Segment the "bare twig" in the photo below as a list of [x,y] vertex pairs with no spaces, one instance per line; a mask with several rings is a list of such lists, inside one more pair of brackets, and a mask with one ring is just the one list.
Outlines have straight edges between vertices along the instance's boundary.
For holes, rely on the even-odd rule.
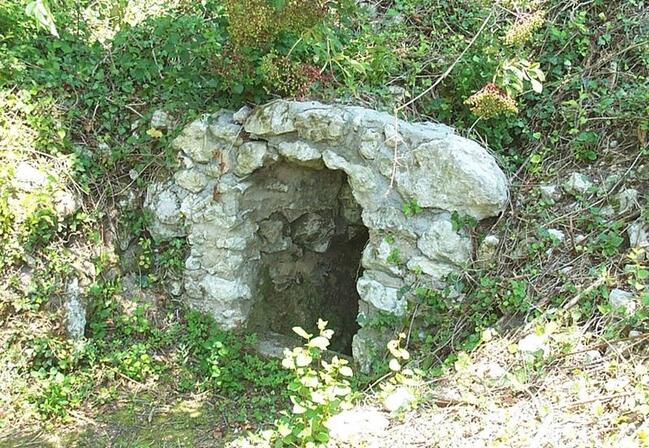
[[433,90],[435,88],[445,79],[473,45],[486,26],[493,15],[494,9],[492,8],[487,16],[484,20],[479,30],[473,37],[469,43],[456,59],[440,77],[430,86],[406,103],[396,108],[394,112],[398,112],[411,105]]

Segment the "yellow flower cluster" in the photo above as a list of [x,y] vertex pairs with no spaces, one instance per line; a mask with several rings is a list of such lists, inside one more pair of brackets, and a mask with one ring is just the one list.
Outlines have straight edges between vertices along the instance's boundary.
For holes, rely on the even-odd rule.
[[516,114],[518,111],[517,105],[514,99],[510,97],[507,93],[493,83],[489,83],[473,95],[466,99],[464,103],[471,106],[471,111],[479,117],[486,119],[494,117],[501,114]]
[[545,23],[545,11],[539,10],[522,18],[517,20],[507,31],[504,38],[506,44],[511,45],[518,45],[527,42],[535,31],[539,29]]
[[324,0],[287,0],[284,6],[280,12],[280,21],[283,28],[292,32],[299,33],[314,26],[327,15],[327,10]]
[[237,47],[248,47],[261,48],[270,46],[275,38],[284,31],[300,34],[305,30],[314,26],[326,16],[327,9],[323,0],[286,0],[280,9],[271,6],[268,0],[224,0],[223,4],[228,17],[228,29],[232,43]]
[[224,6],[228,16],[228,20],[229,24],[228,29],[232,43],[237,47],[244,46],[252,46],[256,47],[262,44],[268,44],[276,32],[277,28],[277,18],[274,10],[270,5],[267,0],[224,0]]
[[532,9],[541,5],[546,0],[499,0],[500,5],[508,9],[513,9],[517,10],[526,9]]

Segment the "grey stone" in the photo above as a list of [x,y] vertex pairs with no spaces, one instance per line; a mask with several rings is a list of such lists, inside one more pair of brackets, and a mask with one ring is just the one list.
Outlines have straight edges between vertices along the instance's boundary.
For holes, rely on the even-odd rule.
[[213,160],[215,154],[219,147],[213,140],[208,133],[208,126],[206,120],[202,119],[193,122],[183,130],[181,134],[172,142],[173,147],[182,151],[194,162],[204,163]]
[[354,199],[352,190],[348,183],[344,183],[342,186],[338,196],[341,208],[341,214],[348,223],[358,225],[362,224],[362,209]]
[[394,149],[400,146],[406,144],[404,139],[395,126],[391,124],[387,124],[384,128],[385,144],[389,147]]
[[300,140],[296,141],[291,141],[281,142],[278,146],[278,152],[289,160],[294,161],[305,162],[317,160],[321,158],[321,154],[319,150],[313,146],[303,141]]
[[302,345],[302,341],[295,337],[288,336],[272,332],[260,334],[255,344],[255,350],[261,355],[269,358],[282,359],[284,358],[284,351],[287,349],[291,350],[295,347]]
[[247,106],[243,106],[243,107],[233,114],[232,117],[233,122],[239,124],[243,125],[252,112],[251,108]]
[[176,184],[189,191],[193,193],[198,193],[202,191],[206,186],[208,181],[206,176],[200,172],[195,170],[184,170],[176,173],[174,177]]
[[380,153],[380,146],[383,141],[383,137],[377,132],[372,130],[368,130],[362,136],[359,148],[359,152],[361,156],[368,160],[374,160],[376,156]]
[[79,340],[84,337],[86,321],[86,309],[81,297],[82,293],[82,289],[80,288],[78,279],[72,276],[66,288],[66,300],[65,304],[66,322],[66,330],[68,338],[72,340]]
[[[224,329],[229,330],[234,329],[240,326],[245,322],[250,302],[252,298],[252,293],[250,288],[242,279],[232,281],[208,274],[204,276],[199,286],[211,300],[210,302],[202,302],[196,306],[212,315],[217,323]],[[189,287],[185,284],[186,289]]]
[[607,205],[601,209],[600,212],[601,215],[606,218],[611,218],[615,215],[615,211],[612,205]]
[[357,289],[361,299],[370,303],[379,310],[396,315],[401,316],[405,314],[407,304],[405,298],[399,298],[398,288],[390,287],[372,278],[366,273],[357,281]]
[[585,194],[593,185],[592,183],[586,175],[577,172],[573,172],[568,179],[563,185],[564,190],[568,193],[574,195],[578,195]]
[[559,188],[555,185],[540,185],[539,189],[541,196],[546,202],[553,203],[561,199],[561,192]]
[[364,438],[371,437],[379,437],[385,433],[389,425],[389,421],[382,413],[375,409],[359,408],[354,408],[349,410],[345,410],[331,417],[324,425],[329,429],[329,434],[332,439],[340,443],[352,444],[361,442]]
[[521,339],[518,343],[518,349],[522,352],[528,354],[533,354],[538,352],[542,352],[545,355],[549,354],[549,348],[546,342],[546,337],[532,333]]
[[166,112],[162,110],[157,110],[153,113],[150,124],[152,128],[161,129],[168,129],[173,127],[173,120],[171,116]]
[[211,275],[215,275],[230,280],[235,280],[238,276],[239,272],[246,260],[242,252],[234,250],[218,248],[211,248],[204,252],[200,258],[200,265],[198,269],[202,268]]
[[273,220],[269,219],[259,223],[259,235],[261,236],[263,243],[261,250],[265,252],[277,252],[287,250],[291,248],[293,242],[290,238],[284,235],[285,226],[281,220]]
[[412,251],[404,241],[395,239],[391,244],[384,238],[378,239],[373,238],[366,246],[363,252],[362,264],[367,269],[372,269],[385,272],[393,275],[400,276],[404,275],[402,266],[409,257]]
[[182,282],[181,282],[177,280],[173,280],[169,282],[167,289],[172,296],[176,297],[181,296],[181,295],[183,291],[183,287]]
[[557,229],[547,229],[547,231],[551,238],[556,241],[562,244],[565,240],[565,233]]
[[498,167],[494,158],[475,142],[451,134],[442,140],[435,140],[422,144],[413,150],[414,166],[409,170],[398,171],[395,178],[398,190],[406,197],[414,198],[420,206],[460,212],[479,219],[498,214],[503,208],[508,198],[508,180]]
[[58,190],[53,195],[53,199],[54,209],[58,216],[62,218],[65,218],[72,215],[79,209],[80,205],[75,195],[67,191],[63,190]]
[[619,205],[618,212],[621,213],[631,210],[638,206],[638,196],[639,192],[635,189],[625,189],[618,193],[616,197]]
[[633,314],[637,307],[637,303],[634,294],[630,292],[620,289],[616,288],[611,290],[609,294],[609,303],[612,307],[616,309],[620,308],[624,309],[627,314]]
[[627,232],[629,239],[630,247],[635,248],[649,248],[649,229],[647,225],[643,222],[642,217],[634,222],[628,227]]
[[289,103],[282,101],[276,101],[264,106],[256,108],[250,115],[245,122],[244,127],[245,131],[251,134],[259,136],[276,135],[280,135],[296,131],[293,119],[289,113]]
[[500,244],[500,239],[495,235],[487,235],[482,242],[478,250],[478,260],[485,262],[492,260],[495,256],[497,249]]
[[441,287],[440,281],[442,280],[450,274],[457,271],[457,266],[452,265],[430,260],[428,257],[421,256],[411,258],[407,263],[408,270],[415,271],[421,270],[421,272],[431,277],[435,285]]
[[[354,360],[362,372],[367,373],[371,372],[373,357],[372,353],[384,353],[387,342],[391,339],[391,333],[375,329],[362,326],[354,336],[352,343],[352,353]],[[365,302],[360,302],[358,319],[364,318],[367,313],[363,310]],[[367,308],[371,308],[371,305],[367,304]]]
[[400,86],[396,85],[391,85],[389,86],[388,87],[388,92],[392,95],[394,103],[398,104],[404,101],[409,94],[408,90]]
[[243,143],[241,136],[242,127],[234,122],[232,114],[227,111],[223,111],[210,117],[208,121],[208,130],[213,137],[232,145]]
[[296,114],[295,121],[295,127],[298,133],[299,137],[308,141],[319,142],[326,141],[335,142],[339,140],[343,137],[346,120],[344,115],[344,111],[336,107],[328,107],[318,107],[310,108],[300,113]]
[[418,242],[418,246],[422,253],[431,259],[458,265],[462,265],[469,261],[471,253],[471,243],[470,239],[463,237],[453,230],[452,223],[448,220],[440,220],[432,223],[428,231],[423,234]]
[[386,396],[383,400],[383,405],[385,410],[389,412],[396,412],[404,409],[410,405],[414,400],[415,398],[411,391],[405,386],[400,386]]
[[250,174],[262,167],[268,160],[272,159],[274,154],[269,152],[267,143],[259,141],[252,141],[242,144],[240,147],[237,154],[237,163],[234,172],[239,176],[245,176]]
[[48,183],[47,175],[26,162],[19,162],[14,169],[14,173],[13,182],[16,188],[26,192],[31,192],[43,187]]
[[622,178],[621,174],[616,173],[612,173],[605,178],[602,184],[602,190],[603,193],[607,193],[612,189],[618,184]]
[[163,184],[153,184],[148,187],[144,205],[146,209],[152,212],[153,218],[148,228],[153,238],[159,241],[167,240],[172,238],[186,235],[183,216],[181,212],[181,202],[183,194],[179,192],[179,188],[173,184],[169,183]]
[[329,245],[335,229],[332,219],[315,213],[306,213],[291,224],[291,230],[292,240],[296,243],[308,248],[316,252],[325,252]]
[[475,366],[475,370],[478,377],[488,379],[492,381],[496,381],[504,377],[507,373],[506,369],[496,362],[484,361],[486,362],[478,362]]

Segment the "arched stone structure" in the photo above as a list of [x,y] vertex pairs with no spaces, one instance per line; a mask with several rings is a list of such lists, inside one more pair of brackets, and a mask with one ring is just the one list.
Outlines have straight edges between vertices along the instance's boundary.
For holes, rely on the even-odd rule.
[[[417,278],[440,288],[446,275],[461,268],[471,258],[472,246],[468,236],[454,231],[450,218],[453,211],[480,219],[500,214],[508,197],[507,180],[491,155],[477,143],[456,135],[448,126],[429,123],[408,123],[366,108],[278,100],[250,111],[244,108],[238,112],[220,111],[189,124],[173,144],[181,153],[183,167],[168,181],[150,186],[145,205],[154,213],[150,233],[158,240],[186,235],[192,252],[186,262],[184,296],[190,305],[212,315],[225,329],[243,326],[270,282],[276,287],[284,275],[294,275],[292,263],[304,261],[305,253],[325,253],[337,237],[343,248],[365,226],[370,237],[362,253],[362,275],[357,279],[359,333],[354,337],[353,356],[367,368],[369,343],[381,337],[368,325],[362,326],[378,312],[400,315],[406,312],[406,300],[399,291]],[[288,272],[267,275],[272,266],[284,266]],[[407,215],[408,204],[419,212]]]

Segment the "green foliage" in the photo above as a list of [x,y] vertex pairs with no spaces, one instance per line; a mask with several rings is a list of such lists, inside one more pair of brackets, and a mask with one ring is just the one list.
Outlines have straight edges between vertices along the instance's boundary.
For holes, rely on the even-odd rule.
[[329,442],[329,434],[326,423],[329,418],[336,414],[352,391],[349,380],[353,375],[352,369],[348,366],[348,362],[335,356],[328,362],[321,357],[329,345],[334,332],[326,328],[327,322],[318,320],[319,335],[315,337],[296,326],[293,331],[307,341],[303,347],[297,347],[292,350],[286,349],[282,365],[292,373],[292,378],[287,387],[293,407],[291,413],[286,413],[283,418],[276,423],[277,431],[276,446],[292,446],[311,447]]
[[453,231],[457,232],[461,230],[470,230],[476,227],[478,223],[475,218],[469,215],[464,215],[454,210],[451,215],[451,220]]
[[[90,309],[86,343],[78,347],[61,338],[53,312],[77,263],[66,245],[101,241],[106,203],[120,203],[124,190],[145,188],[151,177],[177,168],[176,151],[168,145],[178,131],[169,128],[150,132],[149,119],[157,108],[188,120],[205,111],[263,101],[272,95],[334,98],[391,110],[429,88],[457,59],[452,71],[428,94],[401,111],[404,117],[445,122],[489,146],[512,176],[516,193],[555,175],[558,163],[566,166],[615,162],[624,151],[646,155],[649,97],[646,2],[637,0],[570,3],[548,0],[540,11],[524,1],[494,3],[465,0],[402,0],[380,4],[381,21],[351,2],[241,0],[185,2],[135,21],[127,18],[128,1],[70,2],[51,3],[51,15],[35,1],[26,13],[25,2],[0,1],[0,256],[7,293],[0,296],[0,313],[6,325],[37,321],[46,329],[33,334],[17,326],[5,354],[25,381],[28,399],[42,417],[66,418],[77,406],[111,399],[115,383],[166,381],[182,392],[212,392],[235,399],[252,391],[262,396],[256,404],[273,407],[283,396],[270,393],[283,388],[291,374],[294,400],[308,412],[286,418],[290,444],[324,439],[323,419],[330,404],[314,402],[313,393],[296,375],[252,354],[251,342],[221,330],[211,320],[196,313],[145,306],[127,295],[107,259],[97,260],[87,298]],[[480,342],[480,331],[510,317],[529,320],[548,306],[560,307],[607,271],[636,295],[637,310],[623,317],[604,300],[613,282],[588,290],[570,317],[601,322],[610,337],[626,336],[629,328],[647,329],[647,312],[646,263],[638,258],[625,259],[627,215],[610,219],[603,212],[604,196],[590,202],[587,195],[578,202],[585,210],[571,210],[566,221],[551,204],[517,204],[521,222],[502,218],[507,234],[502,246],[514,249],[490,271],[477,267],[461,276],[450,276],[448,289],[437,291],[428,284],[413,284],[407,292],[412,315],[401,317],[379,312],[361,322],[367,329],[397,328],[414,317],[424,330],[411,336],[411,346],[425,353],[424,366],[452,363],[457,350],[470,350]],[[139,243],[134,266],[141,287],[152,287],[182,271],[187,248],[183,238],[157,245],[146,232],[147,218],[136,203],[122,212],[119,225]],[[61,218],[54,213],[52,184],[24,196],[17,207],[12,158],[66,167],[60,175],[90,200],[92,212]],[[561,228],[585,235],[583,241],[562,245],[543,234],[541,218],[560,221]],[[592,269],[576,279],[551,264],[549,253],[581,260]],[[327,371],[318,353],[302,371],[317,370],[319,388]],[[454,231],[475,229],[473,218],[452,214]],[[406,217],[420,214],[423,208],[413,200],[402,207]],[[388,254],[389,263],[403,264],[402,255],[395,249]],[[96,15],[97,22],[79,16],[79,7]],[[639,218],[649,218],[646,204]]]
[[398,265],[403,263],[403,259],[400,252],[399,248],[392,248],[389,253],[385,261],[391,264]]
[[[380,396],[387,397],[398,388],[405,389],[413,398],[417,396],[422,385],[421,382],[422,371],[418,369],[413,369],[408,366],[411,359],[410,352],[403,346],[406,340],[406,333],[399,333],[396,339],[391,340],[387,343],[387,347],[390,358],[388,365],[390,372],[388,376],[383,376],[379,385],[381,391]],[[407,405],[413,405],[409,401]],[[402,411],[405,409],[398,409]]]
[[402,211],[405,216],[413,216],[418,214],[422,212],[422,208],[415,199],[414,199],[410,201],[403,204]]

